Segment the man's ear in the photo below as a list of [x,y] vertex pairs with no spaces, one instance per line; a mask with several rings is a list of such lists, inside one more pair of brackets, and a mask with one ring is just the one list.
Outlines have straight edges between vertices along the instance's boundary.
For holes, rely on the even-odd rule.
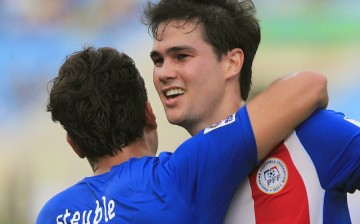
[[234,48],[226,54],[225,59],[227,61],[226,66],[226,73],[229,78],[237,75],[238,73],[239,75],[242,68],[244,60],[244,54],[241,48]]
[[153,112],[152,108],[149,101],[147,101],[145,107],[145,124],[146,128],[155,129],[157,128],[156,116],[155,115]]
[[67,141],[73,149],[76,154],[81,158],[85,158],[85,154],[84,153],[79,146],[75,144],[69,134],[67,132],[66,137]]

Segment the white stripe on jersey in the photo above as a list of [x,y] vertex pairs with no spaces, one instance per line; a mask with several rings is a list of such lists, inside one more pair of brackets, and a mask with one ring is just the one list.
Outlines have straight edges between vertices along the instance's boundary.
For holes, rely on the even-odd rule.
[[[249,180],[250,179],[246,178],[237,189],[235,193],[229,208],[230,208],[225,219],[224,224],[233,224],[238,223],[255,224],[255,217],[254,202],[252,196],[251,188],[250,185]],[[235,209],[233,208],[241,208],[241,210]]]
[[310,217],[310,223],[314,224],[323,223],[323,216],[324,198],[325,192],[322,188],[320,184],[318,176],[314,165],[311,159],[307,153],[295,132],[294,132],[286,138],[284,143],[286,147],[287,147],[293,162],[301,176],[305,185],[308,197]]

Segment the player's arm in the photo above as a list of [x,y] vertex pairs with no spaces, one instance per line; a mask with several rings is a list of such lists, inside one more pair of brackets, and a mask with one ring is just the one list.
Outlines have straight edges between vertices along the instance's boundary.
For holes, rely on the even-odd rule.
[[325,108],[328,102],[327,85],[327,80],[324,75],[313,72],[305,71],[279,79],[274,82],[264,91],[248,103],[247,107],[256,141],[258,153],[258,160],[262,159],[297,126],[302,122],[318,108]]

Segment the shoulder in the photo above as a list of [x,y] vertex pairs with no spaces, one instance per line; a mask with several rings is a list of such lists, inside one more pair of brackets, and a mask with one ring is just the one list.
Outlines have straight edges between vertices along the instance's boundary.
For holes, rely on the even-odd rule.
[[341,157],[342,153],[350,156],[359,153],[360,129],[357,122],[348,118],[342,113],[329,110],[319,110],[311,116],[296,129],[296,135],[306,150],[314,160],[316,154],[319,156],[318,161],[322,161],[325,156],[333,157],[337,156]]
[[323,110],[323,109],[317,111],[301,124],[297,129],[297,131],[304,131],[302,130],[311,131],[320,131],[318,130],[327,131],[327,132],[332,130],[339,132],[340,130],[349,131],[359,131],[360,129],[360,123],[357,121],[346,116],[342,113],[331,110]]
[[[71,187],[70,187],[63,191],[58,193],[46,202],[45,204],[40,211],[38,216],[37,219],[37,224],[48,223],[52,223],[56,222],[56,218],[60,213],[65,212],[66,207],[69,203],[73,202],[75,197],[79,195],[81,195],[81,191],[79,185],[77,184]],[[51,217],[55,217],[53,219],[49,218]]]
[[327,109],[319,109],[310,116],[304,123],[308,122],[323,121],[329,119],[342,119],[346,116],[343,113]]
[[235,158],[239,160],[243,159],[245,155],[247,161],[253,161],[257,162],[256,153],[257,155],[255,138],[252,129],[246,106],[244,106],[235,113],[212,125],[204,129],[197,134],[187,140],[178,147],[173,154],[169,162],[174,166],[195,168],[193,167],[203,167],[204,165],[213,166],[220,163],[224,166],[228,165],[229,161],[224,161],[230,158]]

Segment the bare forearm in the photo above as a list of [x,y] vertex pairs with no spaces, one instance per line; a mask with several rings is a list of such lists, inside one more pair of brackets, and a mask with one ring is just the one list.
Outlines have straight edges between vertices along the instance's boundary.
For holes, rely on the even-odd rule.
[[262,93],[249,102],[247,106],[250,118],[255,136],[258,150],[258,159],[261,160],[282,140],[297,126],[313,113],[317,109],[326,107],[328,102],[327,85],[327,80],[324,75],[317,73],[306,71],[284,77],[275,81]]

